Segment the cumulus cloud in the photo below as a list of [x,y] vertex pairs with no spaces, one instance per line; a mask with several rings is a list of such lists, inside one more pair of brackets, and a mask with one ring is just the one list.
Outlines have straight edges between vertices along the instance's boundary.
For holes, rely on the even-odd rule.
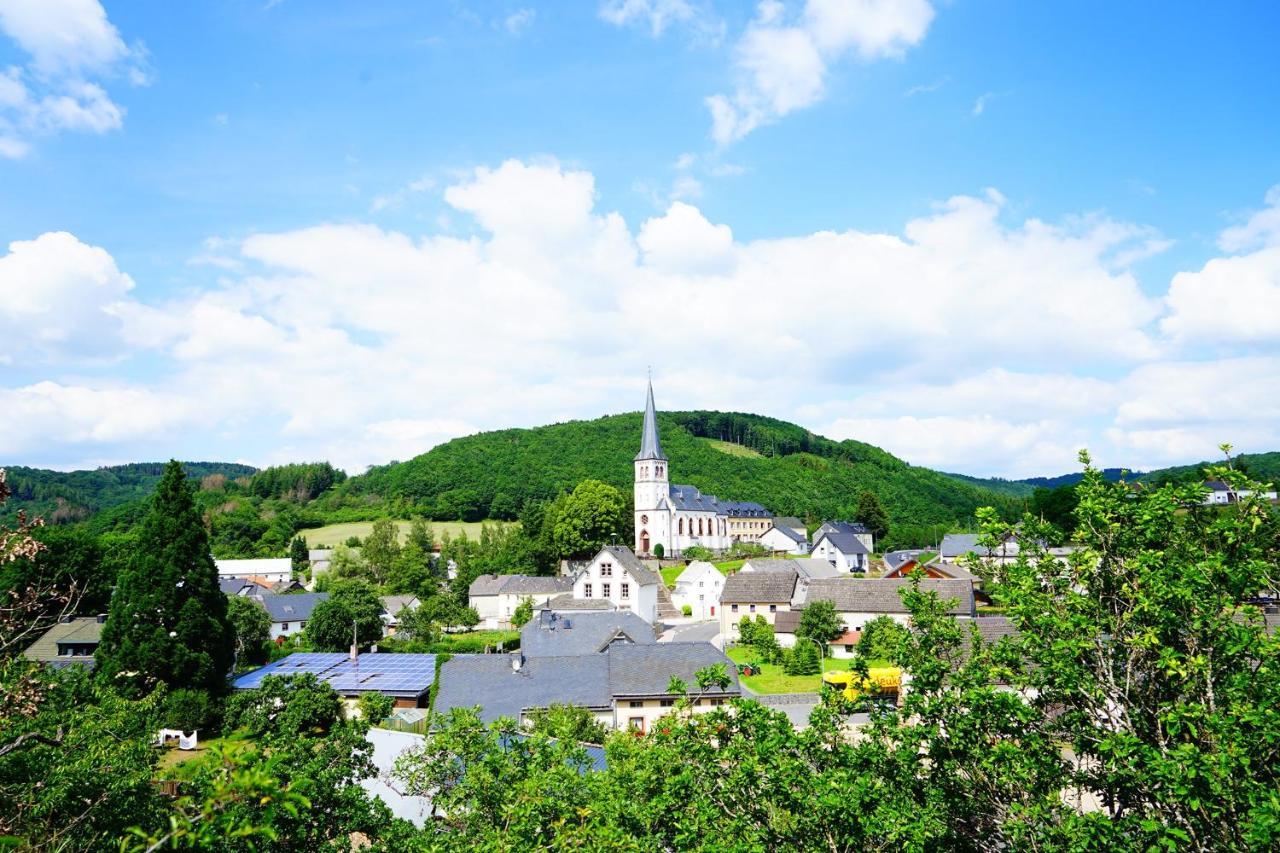
[[617,26],[639,25],[646,26],[654,37],[660,36],[668,26],[674,23],[686,23],[694,21],[699,18],[699,11],[686,0],[608,0],[600,6],[599,13],[601,19]]
[[0,4],[0,29],[30,58],[24,66],[14,66],[0,73],[0,156],[17,159],[29,153],[32,138],[64,131],[101,134],[122,127],[124,110],[113,101],[101,83],[106,79],[123,76],[136,86],[148,83],[144,48],[126,45],[98,0],[3,0]]
[[899,57],[923,39],[935,13],[928,0],[808,0],[798,18],[790,21],[786,7],[776,0],[760,2],[757,15],[734,47],[734,71],[739,80],[733,94],[717,94],[705,99],[712,118],[712,137],[720,146],[731,144],[758,127],[813,104],[824,96],[829,66],[851,55],[864,62]]
[[[224,260],[217,282],[168,301],[140,301],[107,252],[60,233],[13,245],[0,262],[0,283],[6,295],[31,281],[42,283],[0,306],[0,323],[25,364],[37,356],[51,363],[40,391],[28,382],[5,392],[42,426],[67,406],[66,427],[49,431],[46,446],[70,460],[161,455],[173,440],[199,441],[200,454],[258,461],[326,457],[353,469],[424,451],[436,442],[478,429],[533,425],[637,407],[647,366],[652,363],[664,406],[749,410],[795,420],[826,434],[874,442],[915,463],[974,473],[1026,476],[1072,469],[1077,448],[1088,444],[1105,463],[1138,467],[1202,458],[1221,440],[1260,450],[1274,444],[1279,413],[1250,402],[1250,393],[1280,400],[1272,356],[1209,358],[1185,355],[1159,330],[1164,301],[1143,293],[1126,262],[1161,241],[1149,228],[1083,215],[1055,222],[1015,217],[997,192],[951,198],[893,231],[820,232],[743,241],[691,203],[679,202],[633,226],[599,203],[593,175],[552,161],[512,161],[468,171],[438,192],[463,228],[418,236],[365,224],[328,224],[212,242],[201,250]],[[147,382],[99,381],[57,371],[123,348],[148,354]],[[163,407],[172,412],[145,424],[117,412],[100,431],[91,422],[113,402],[144,413]],[[33,444],[13,436],[0,441],[0,457],[11,458]]]

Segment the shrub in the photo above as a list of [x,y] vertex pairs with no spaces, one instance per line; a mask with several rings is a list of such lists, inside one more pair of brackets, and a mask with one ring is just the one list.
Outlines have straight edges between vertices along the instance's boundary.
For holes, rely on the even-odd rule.
[[709,560],[714,556],[714,552],[710,549],[703,546],[694,545],[684,549],[683,554],[684,557],[691,560]]
[[653,554],[655,558],[660,559],[664,557],[665,553],[665,549],[662,543],[657,543],[653,548]]
[[686,617],[692,616],[692,608],[690,604],[686,604],[682,606],[682,614]]
[[394,708],[394,700],[389,696],[376,692],[367,692],[360,695],[358,702],[358,706],[361,716],[372,725],[375,725],[388,717]]
[[346,547],[353,548],[357,548],[361,547],[361,539],[357,536],[354,535],[347,538],[344,543]]
[[163,718],[165,727],[187,731],[198,730],[207,737],[220,729],[223,709],[222,704],[203,691],[183,688],[170,691],[165,700]]

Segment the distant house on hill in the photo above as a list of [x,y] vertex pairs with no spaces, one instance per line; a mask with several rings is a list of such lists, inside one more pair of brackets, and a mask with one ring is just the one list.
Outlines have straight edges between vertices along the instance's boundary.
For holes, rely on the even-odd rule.
[[724,502],[723,507],[727,520],[727,528],[730,542],[757,542],[766,530],[772,526],[772,513],[758,502]]
[[529,599],[535,607],[545,604],[547,600],[560,595],[573,592],[573,579],[562,577],[534,576],[514,574],[510,575],[499,575],[485,574],[477,577],[469,586],[469,603],[476,611],[485,627],[493,629],[509,625],[515,610],[523,600]]
[[282,581],[291,580],[293,572],[291,560],[287,558],[268,558],[264,559],[214,559],[219,578],[251,578],[260,579],[269,585]]
[[105,614],[91,617],[66,617],[51,627],[24,651],[24,658],[59,669],[70,666],[83,666],[91,669],[94,665],[94,655],[101,639],[102,628],[106,618]]
[[[1242,499],[1253,496],[1254,492],[1250,490],[1237,490],[1230,485],[1220,480],[1208,480],[1203,485],[1209,490],[1204,500],[1205,505],[1223,505],[1237,502]],[[1277,501],[1277,492],[1273,490],[1259,492],[1259,497],[1272,501]]]

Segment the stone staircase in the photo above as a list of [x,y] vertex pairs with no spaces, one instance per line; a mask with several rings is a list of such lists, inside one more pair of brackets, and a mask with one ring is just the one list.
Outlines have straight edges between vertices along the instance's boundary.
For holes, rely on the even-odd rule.
[[670,594],[665,584],[659,583],[657,602],[657,618],[661,621],[681,617],[683,614],[675,606]]

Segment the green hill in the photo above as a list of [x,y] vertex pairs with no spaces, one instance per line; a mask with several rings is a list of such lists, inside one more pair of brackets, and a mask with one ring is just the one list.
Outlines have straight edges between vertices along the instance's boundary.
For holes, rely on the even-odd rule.
[[[0,512],[0,521],[10,521],[19,510],[25,510],[30,517],[42,517],[49,523],[63,523],[83,519],[102,510],[113,508],[148,497],[163,473],[164,463],[132,463],[89,470],[65,472],[19,466],[7,467],[7,480],[13,495]],[[221,476],[230,479],[252,476],[256,468],[240,464],[211,462],[184,462],[184,468],[192,479]]]
[[[960,482],[939,472],[912,466],[874,446],[854,441],[833,441],[786,422],[749,414],[696,411],[660,413],[658,417],[664,450],[670,459],[673,482],[691,484],[724,500],[756,500],[778,513],[816,520],[850,516],[861,490],[876,492],[894,524],[947,525],[969,520],[977,506],[995,505],[1014,512],[1021,504],[1013,497]],[[634,413],[532,428],[502,430],[455,439],[409,461],[376,467],[342,484],[328,500],[345,505],[378,500],[405,506],[436,518],[513,518],[526,501],[549,498],[587,478],[601,479],[630,493],[633,476],[632,460],[640,442],[641,414]]]

